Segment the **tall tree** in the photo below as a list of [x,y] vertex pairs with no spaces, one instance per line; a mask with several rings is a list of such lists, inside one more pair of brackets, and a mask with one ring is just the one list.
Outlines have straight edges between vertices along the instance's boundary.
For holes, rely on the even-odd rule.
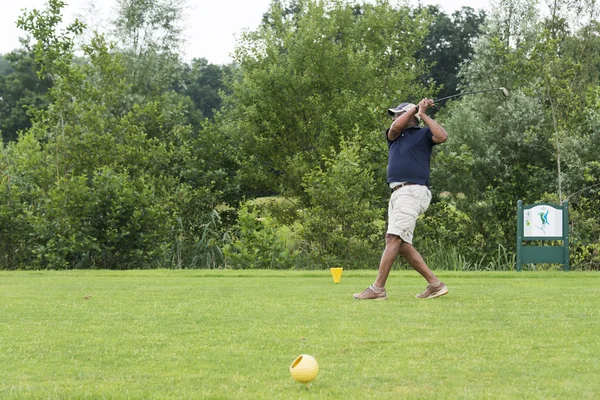
[[113,22],[114,27],[113,34],[117,41],[117,48],[126,55],[125,60],[130,81],[134,86],[134,91],[139,94],[150,94],[155,95],[167,89],[174,81],[178,80],[181,70],[180,49],[183,42],[182,31],[182,19],[185,0],[117,0],[117,15]]
[[2,56],[4,68],[0,76],[0,130],[2,134],[2,139],[5,143],[16,140],[19,131],[24,131],[31,127],[31,119],[27,109],[44,109],[48,103],[47,93],[52,84],[51,80],[47,77],[38,77],[39,68],[34,59],[33,51],[26,47]]
[[190,106],[191,112],[190,121],[198,130],[201,122],[204,118],[213,119],[214,112],[220,109],[222,104],[221,91],[225,94],[230,94],[230,90],[226,85],[226,81],[230,80],[233,74],[231,66],[210,64],[205,58],[194,58],[190,64],[185,64],[182,73],[180,81],[173,83],[175,91],[181,94],[189,97],[192,102]]
[[469,7],[463,7],[449,16],[436,5],[430,5],[425,8],[431,19],[428,33],[425,39],[423,48],[417,52],[416,58],[424,61],[429,66],[430,74],[426,79],[432,79],[441,88],[436,97],[444,97],[456,93],[459,85],[458,71],[461,65],[473,58],[475,40],[481,35],[486,13],[482,10],[476,11]]
[[[596,199],[594,188],[599,179],[597,163],[587,150],[598,140],[598,130],[592,126],[598,115],[597,75],[589,72],[598,67],[597,38],[585,33],[595,25],[594,21],[576,31],[568,1],[555,1],[551,3],[555,10],[543,14],[538,4],[522,0],[504,0],[495,7],[485,27],[487,33],[477,42],[475,58],[461,69],[462,84],[469,88],[505,86],[510,92],[509,100],[495,94],[467,97],[453,104],[444,124],[453,137],[436,160],[434,174],[441,190],[447,191],[446,205],[455,206],[471,218],[465,237],[480,241],[464,247],[475,249],[479,247],[491,252],[499,244],[505,245],[513,241],[515,224],[505,217],[513,214],[516,201],[521,198],[526,202],[548,201],[557,203],[567,198],[573,199],[573,210],[581,211],[598,201],[588,202],[585,197]],[[581,237],[582,232],[574,232],[573,237]]]
[[233,93],[226,102],[227,133],[240,150],[240,173],[243,185],[255,193],[280,191],[296,194],[302,194],[302,176],[323,161],[323,156],[333,148],[338,150],[342,138],[351,139],[357,130],[371,133],[363,136],[367,147],[375,146],[372,156],[377,167],[385,164],[385,144],[380,135],[382,127],[386,122],[386,109],[403,100],[413,100],[432,92],[418,83],[418,78],[427,73],[423,63],[415,60],[414,56],[426,32],[425,16],[412,14],[408,8],[396,8],[386,1],[370,4],[351,3],[339,0],[320,1],[302,0],[284,5],[274,1],[259,30],[244,34],[235,51],[235,60],[240,66],[240,77],[233,85]]
[[14,71],[13,70],[10,62],[6,57],[5,55],[1,54],[0,55],[0,76],[4,76],[9,74]]
[[[4,239],[0,249],[0,268],[136,268],[154,266],[197,266],[206,259],[214,267],[214,258],[205,256],[204,250],[213,246],[215,219],[213,209],[220,195],[216,189],[219,176],[204,168],[202,154],[194,151],[192,132],[186,121],[180,98],[171,92],[152,98],[135,93],[126,76],[123,54],[112,49],[103,36],[97,35],[82,46],[85,63],[74,62],[76,37],[82,30],[78,21],[60,30],[64,1],[49,0],[46,10],[27,12],[19,20],[19,24],[35,38],[35,57],[43,73],[52,77],[53,85],[49,92],[50,106],[35,113],[32,127],[18,141],[0,149],[0,204],[0,235]],[[134,96],[138,101],[128,102]]]

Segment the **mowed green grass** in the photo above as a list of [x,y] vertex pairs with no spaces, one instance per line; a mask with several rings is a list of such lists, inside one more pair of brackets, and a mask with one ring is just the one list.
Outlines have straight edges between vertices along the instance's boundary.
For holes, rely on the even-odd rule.
[[[359,302],[351,298],[374,280],[375,271],[345,271],[340,284],[334,284],[329,271],[138,271],[0,272],[0,399],[87,399],[208,399],[433,399],[600,399],[600,274],[577,272],[501,272],[438,273],[451,289],[449,295],[433,300],[417,300],[413,296],[424,289],[424,282],[415,272],[395,271],[389,276],[387,301]],[[292,380],[288,368],[298,354],[311,354],[318,360],[321,372],[309,388]]]

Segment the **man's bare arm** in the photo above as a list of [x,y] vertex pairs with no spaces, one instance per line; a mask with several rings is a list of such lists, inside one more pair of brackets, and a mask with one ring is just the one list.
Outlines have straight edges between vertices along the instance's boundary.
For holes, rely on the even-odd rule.
[[417,113],[417,107],[414,108],[406,112],[400,116],[395,119],[392,123],[390,129],[388,133],[388,140],[392,141],[399,137],[402,131],[409,126],[411,120]]
[[434,105],[433,100],[427,99],[423,99],[419,104],[418,108],[418,112],[419,116],[432,132],[433,138],[432,137],[433,142],[437,144],[443,143],[448,139],[448,135],[445,129],[440,125],[436,121],[426,114],[428,108]]

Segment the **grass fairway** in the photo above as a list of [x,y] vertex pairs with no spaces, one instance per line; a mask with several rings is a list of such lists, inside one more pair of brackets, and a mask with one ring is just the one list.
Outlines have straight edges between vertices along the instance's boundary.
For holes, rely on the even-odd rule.
[[[449,295],[433,300],[418,300],[413,297],[425,287],[415,272],[392,272],[388,285],[389,301],[363,302],[352,300],[352,294],[365,288],[375,278],[375,271],[345,271],[340,284],[334,284],[328,271],[138,271],[0,272],[0,399],[90,398],[127,399],[199,398],[238,399],[322,398],[341,399],[600,399],[600,274],[576,272],[495,273],[491,272],[439,273],[450,289]],[[320,374],[308,389],[291,379],[288,368],[298,354],[312,354],[320,364]]]

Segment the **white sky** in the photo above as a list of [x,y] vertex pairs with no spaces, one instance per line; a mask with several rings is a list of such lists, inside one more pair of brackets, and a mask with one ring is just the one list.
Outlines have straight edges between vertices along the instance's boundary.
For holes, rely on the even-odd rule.
[[[225,64],[231,62],[231,54],[235,46],[236,38],[244,29],[254,30],[258,27],[263,15],[268,9],[271,0],[187,0],[188,7],[184,23],[186,44],[183,49],[185,60],[202,57],[214,64]],[[16,27],[16,22],[23,9],[43,9],[46,0],[0,0],[0,54],[7,53],[20,46],[19,39],[25,33]],[[101,30],[108,26],[109,16],[114,14],[116,0],[66,0],[67,6],[63,12],[64,20],[70,23],[76,16],[81,16],[93,28]],[[449,14],[465,5],[477,9],[489,9],[488,0],[420,0],[424,4],[441,4],[444,11]],[[89,14],[90,4],[94,4],[97,13]],[[411,0],[410,4],[417,4],[417,0]]]

